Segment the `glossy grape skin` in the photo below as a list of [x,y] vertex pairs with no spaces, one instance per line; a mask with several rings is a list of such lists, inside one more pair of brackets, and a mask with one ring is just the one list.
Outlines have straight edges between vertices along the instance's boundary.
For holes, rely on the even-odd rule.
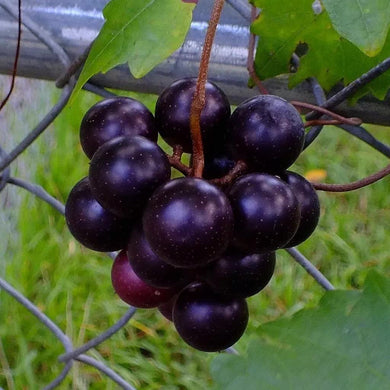
[[238,341],[244,332],[248,321],[248,308],[245,299],[237,298],[227,298],[216,294],[206,285],[202,283],[195,283],[188,286],[180,292],[176,300],[173,311],[173,322],[178,332],[186,343],[199,350],[209,352],[214,352],[223,350],[231,346]]
[[91,159],[96,150],[107,141],[119,136],[125,136],[129,137],[137,135],[143,136],[156,143],[158,135],[153,115],[142,103],[134,99],[126,97],[116,97],[103,100],[97,103],[89,109],[83,118],[80,127],[80,143],[86,155]]
[[68,227],[73,236],[82,244],[88,248],[97,251],[113,251],[121,249],[125,247],[133,224],[129,220],[120,218],[102,207],[93,196],[90,188],[88,178],[83,178],[74,186],[69,195],[65,207],[65,216]]
[[232,148],[234,157],[245,161],[250,167],[259,172],[275,173],[277,174],[282,172],[290,166],[298,157],[302,150],[304,141],[304,126],[301,117],[295,108],[285,100],[279,97],[271,95],[260,95],[247,100],[240,104],[232,114],[230,122],[228,141]]
[[233,229],[233,216],[230,204],[225,194],[216,187],[201,179],[188,177],[173,180],[165,184],[156,190],[146,206],[143,216],[143,228],[147,239],[153,251],[165,261],[177,267],[197,267],[205,264],[215,259],[224,252],[231,238]]
[[302,176],[294,172],[288,171],[280,177],[292,188],[292,189],[299,202],[301,211],[301,216],[299,226],[297,231],[293,237],[284,247],[292,247],[298,245],[307,239],[314,231],[318,223],[320,215],[320,204],[318,196],[312,185]]
[[149,308],[156,307],[169,300],[175,295],[176,291],[171,289],[158,289],[147,284],[136,275],[131,266],[127,256],[126,251],[122,250],[116,257],[114,260],[111,271],[111,279],[114,290],[123,301],[132,306],[139,308]]
[[[155,117],[158,130],[165,141],[171,146],[179,144],[183,147],[184,152],[192,153],[192,144],[190,130],[190,110],[193,97],[196,87],[196,78],[185,78],[176,81],[166,88],[160,95],[156,103]],[[210,149],[219,144],[224,136],[231,111],[228,99],[221,89],[211,82],[206,82],[206,103],[204,109],[202,110],[200,123],[202,131],[203,146],[206,150]]]
[[140,136],[128,137],[119,137],[107,142],[98,149],[90,163],[89,176],[92,191],[98,201],[107,209],[119,216],[131,218],[140,214],[148,198],[159,185],[169,180],[171,171],[168,159],[158,145]]
[[205,164],[203,173],[203,177],[206,179],[220,178],[224,176],[234,167],[235,163],[231,157],[224,153],[219,153],[209,158],[205,157]]
[[272,277],[275,267],[275,252],[270,252],[262,254],[247,254],[229,249],[222,257],[211,263],[207,268],[205,275],[205,280],[217,293],[238,298],[245,298],[258,293],[268,284]]
[[284,182],[275,176],[264,174],[255,173],[245,175],[241,177],[233,184],[228,193],[234,214],[235,227],[234,238],[234,244],[242,250],[248,253],[261,253],[273,251],[282,247],[290,241],[298,228],[300,217],[300,209],[298,201],[291,188]]
[[176,301],[177,297],[177,295],[174,295],[169,301],[165,302],[158,306],[158,311],[168,320],[172,322],[173,320],[173,311],[174,305]]
[[145,236],[141,226],[136,226],[132,231],[127,248],[127,252],[130,263],[137,276],[151,286],[159,288],[165,288],[174,287],[184,283],[187,278],[187,276],[184,270],[174,267],[163,260],[153,252]]

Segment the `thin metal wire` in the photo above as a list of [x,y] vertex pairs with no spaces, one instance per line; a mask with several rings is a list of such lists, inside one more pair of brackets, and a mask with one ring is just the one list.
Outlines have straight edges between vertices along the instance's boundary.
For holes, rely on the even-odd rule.
[[293,257],[295,261],[303,267],[309,275],[311,275],[317,282],[319,284],[326,290],[335,290],[334,286],[330,282],[312,263],[302,254],[295,248],[287,248],[286,251]]
[[[330,109],[335,107],[356,93],[361,88],[381,75],[385,72],[390,69],[390,58],[387,58],[379,64],[364,74],[359,77],[330,98],[324,102],[322,106],[325,108]],[[316,118],[321,115],[314,112],[307,115],[307,119],[312,119]]]
[[[5,188],[8,182],[8,180],[10,177],[10,169],[8,166],[2,173],[2,175],[0,175],[0,192]],[[2,159],[7,157],[7,154],[2,148],[0,144],[0,161],[1,163]]]
[[86,355],[81,355],[77,356],[76,359],[77,360],[92,366],[96,368],[100,371],[102,372],[123,388],[123,389],[128,390],[137,390],[133,386],[126,382],[123,378],[108,367],[103,363]]
[[[62,47],[52,38],[49,32],[48,32],[28,17],[29,16],[24,15],[23,18],[22,23],[25,27],[48,47],[58,58],[65,67],[68,67],[71,61],[69,57]],[[0,6],[4,9],[18,21],[19,16],[17,7],[12,5],[6,0],[0,0]]]
[[132,318],[136,311],[135,307],[131,307],[123,316],[122,318],[104,332],[98,336],[88,342],[82,346],[72,351],[59,356],[58,361],[65,362],[71,359],[75,359],[78,355],[82,354],[90,349],[95,347],[112,336],[115,333],[128,323],[128,321]]
[[26,190],[44,201],[52,206],[56,210],[63,215],[65,214],[65,206],[55,198],[47,192],[40,186],[18,178],[12,177],[6,179],[8,183],[22,188]]
[[0,161],[0,172],[6,168],[40,136],[55,119],[62,111],[69,99],[73,90],[73,86],[66,85],[64,88],[59,100],[48,113],[28,135],[10,152],[7,155],[7,156]]
[[2,278],[0,276],[0,287],[4,290],[33,314],[39,321],[43,324],[60,340],[64,347],[67,352],[71,351],[73,347],[71,342],[67,335],[65,335],[59,327],[48,317],[43,313],[30,301],[22,294]]

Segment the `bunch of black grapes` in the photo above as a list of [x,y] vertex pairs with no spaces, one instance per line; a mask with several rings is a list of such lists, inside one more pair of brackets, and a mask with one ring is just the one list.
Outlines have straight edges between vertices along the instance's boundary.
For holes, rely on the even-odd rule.
[[[119,251],[113,263],[111,277],[114,290],[123,301],[136,307],[147,308],[158,307],[162,314],[172,321],[181,337],[190,345],[202,351],[220,351],[232,345],[242,336],[248,321],[247,298],[261,291],[269,282],[274,272],[276,250],[297,245],[310,236],[317,224],[319,216],[318,197],[309,182],[301,176],[286,170],[300,155],[304,140],[304,127],[299,113],[285,100],[276,96],[264,95],[252,98],[239,105],[232,114],[226,94],[213,83],[206,83],[206,102],[200,120],[205,156],[204,178],[188,176],[172,179],[169,158],[156,143],[158,134],[172,147],[179,145],[185,153],[192,153],[189,118],[196,80],[189,78],[176,81],[159,95],[154,116],[143,104],[131,98],[121,97],[104,100],[91,107],[81,122],[80,137],[82,148],[90,159],[89,175],[78,182],[70,192],[66,205],[66,220],[71,232],[80,243],[95,251]],[[238,161],[245,164],[246,172],[237,178],[231,173]],[[221,177],[225,177],[224,186],[218,184]]]

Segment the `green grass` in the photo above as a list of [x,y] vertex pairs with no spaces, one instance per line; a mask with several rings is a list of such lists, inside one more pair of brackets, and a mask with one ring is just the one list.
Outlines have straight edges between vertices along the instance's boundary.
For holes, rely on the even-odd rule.
[[[64,330],[77,347],[106,329],[122,316],[128,308],[114,295],[110,280],[111,260],[107,257],[82,248],[69,234],[62,216],[41,201],[19,189],[9,188],[7,197],[20,196],[21,200],[16,226],[4,224],[0,233],[15,234],[16,238],[8,245],[0,273],[24,294]],[[390,207],[387,197],[389,180],[387,179],[355,192],[340,194],[320,193],[321,205],[321,218],[319,227],[310,239],[299,248],[331,281],[338,288],[359,288],[368,270],[374,267],[384,273],[390,274],[390,257],[386,237],[390,227]],[[214,354],[201,353],[187,346],[179,339],[171,324],[154,310],[139,310],[127,326],[97,348],[88,353],[96,359],[104,361],[138,389],[199,389],[212,387],[208,367]],[[63,367],[56,358],[65,351],[59,341],[28,312],[5,293],[0,291],[0,387],[12,389],[40,389],[57,375]],[[63,203],[73,185],[87,173],[89,163],[81,150],[78,140],[78,131],[81,115],[98,99],[83,92],[77,102],[63,112],[54,125],[34,146],[35,154],[20,156],[33,174],[35,180]],[[251,316],[247,331],[237,345],[237,350],[243,350],[262,323],[316,304],[324,291],[286,253],[279,251],[275,276],[269,286],[260,294],[249,299]],[[319,168],[327,170],[329,182],[349,182],[363,177],[386,165],[388,160],[364,144],[338,129],[329,127],[299,159],[293,169],[300,173]],[[98,371],[83,364],[76,364],[60,389],[116,389],[115,385]],[[381,139],[390,144],[389,129],[374,127],[373,131]],[[138,95],[149,107],[153,107],[155,97]],[[6,201],[0,198],[1,205]]]

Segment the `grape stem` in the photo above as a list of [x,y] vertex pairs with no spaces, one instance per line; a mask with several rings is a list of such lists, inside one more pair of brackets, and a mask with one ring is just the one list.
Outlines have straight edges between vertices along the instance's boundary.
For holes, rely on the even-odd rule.
[[237,161],[234,167],[224,176],[220,178],[210,180],[211,183],[218,186],[224,186],[228,185],[236,179],[247,172],[248,168],[247,164],[244,161],[240,160],[238,161]]
[[360,180],[345,184],[337,184],[315,183],[311,183],[316,190],[331,192],[346,192],[356,190],[372,184],[390,174],[390,164],[381,170],[367,177]]
[[2,101],[0,105],[0,112],[2,109],[6,104],[10,97],[12,93],[14,88],[17,70],[17,67],[19,58],[21,42],[22,26],[21,5],[21,0],[18,0],[18,32],[17,43],[14,61],[12,74],[11,83],[8,93]]
[[363,122],[360,118],[351,117],[353,118],[347,118],[333,112],[322,107],[308,103],[304,102],[296,101],[290,101],[291,104],[296,107],[305,108],[316,111],[329,116],[344,124],[359,125]]
[[186,176],[189,176],[191,173],[191,168],[187,166],[181,162],[181,158],[183,153],[183,149],[181,145],[174,145],[173,149],[173,153],[172,156],[168,155],[167,155],[170,165],[182,173]]
[[[268,94],[267,89],[263,85],[260,79],[257,75],[254,66],[254,56],[256,39],[255,38],[255,34],[251,32],[250,34],[248,47],[247,68],[250,77],[257,87],[262,94]],[[258,15],[256,6],[252,5],[251,8],[251,25],[255,21]]]
[[190,116],[190,122],[191,136],[193,148],[193,161],[192,176],[201,178],[203,174],[204,162],[204,155],[200,123],[201,112],[205,104],[205,87],[207,79],[209,63],[213,41],[215,36],[216,30],[222,11],[224,3],[224,0],[215,0],[210,19],[203,47],[194,97],[191,105]]

